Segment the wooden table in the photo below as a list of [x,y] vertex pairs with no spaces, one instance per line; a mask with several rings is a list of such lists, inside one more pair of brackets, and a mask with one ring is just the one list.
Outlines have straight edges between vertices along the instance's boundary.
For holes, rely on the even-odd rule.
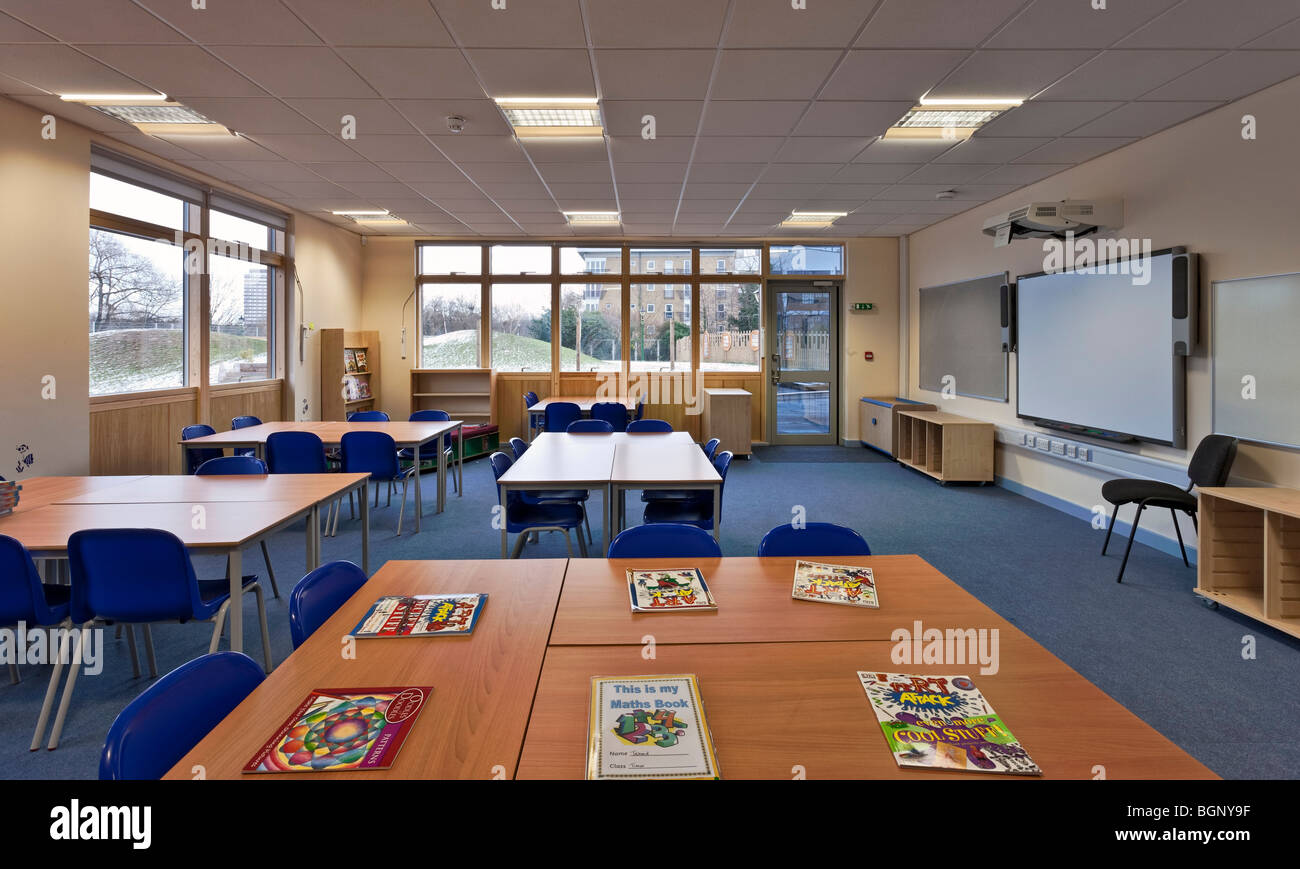
[[[906,672],[910,668],[891,663],[891,642],[756,643],[657,645],[654,660],[643,660],[640,645],[549,647],[542,670],[517,775],[522,780],[584,777],[591,676],[696,673],[724,779],[789,779],[801,770],[809,779],[1000,779],[1025,781],[1038,778],[897,768],[856,671]],[[995,675],[980,675],[977,667],[921,666],[921,672],[970,676],[1048,778],[1092,779],[1103,766],[1106,778],[1171,779],[1214,778],[1213,773],[1022,633],[1001,634],[1001,670]]]
[[498,481],[501,510],[501,558],[508,556],[508,523],[504,520],[509,491],[600,490],[604,498],[602,538],[607,547],[609,538],[609,480],[619,436],[610,434],[570,434],[549,432],[540,434],[526,451]]
[[[654,559],[591,559],[570,561],[551,636],[551,645],[640,645],[644,636],[653,635],[656,644],[695,644],[836,641],[888,641],[898,628],[912,630],[914,619],[929,627],[997,628],[1003,633],[1017,629],[917,555],[859,557],[837,556],[814,560],[872,568],[882,608],[873,609],[796,600],[791,595],[796,558],[740,557],[716,559],[682,558]],[[688,613],[634,613],[630,610],[626,570],[698,566],[719,605],[717,610]]]
[[618,441],[610,477],[610,501],[619,512],[611,527],[621,531],[625,520],[624,492],[629,489],[652,490],[699,490],[713,494],[713,537],[719,540],[722,479],[713,464],[687,432],[626,434]]
[[[243,767],[311,689],[323,688],[431,685],[434,693],[389,771],[241,776],[244,781],[300,778],[349,780],[355,778],[425,779],[513,777],[516,769],[566,562],[540,559],[507,564],[496,561],[390,561],[166,775],[170,779],[192,779],[196,765],[203,768],[206,778],[238,778]],[[356,640],[356,660],[345,660],[340,653],[340,638],[350,632],[376,598],[383,595],[448,593],[483,592],[490,596],[473,634],[468,637]]]
[[[316,421],[290,421],[272,422],[179,441],[183,468],[185,451],[190,448],[225,448],[252,447],[260,457],[264,454],[266,441],[271,433],[291,431],[309,432],[317,435],[325,446],[339,446],[344,433],[359,431],[377,431],[390,434],[398,448],[413,450],[415,486],[417,532],[421,531],[422,503],[421,476],[419,472],[421,449],[432,441],[437,441],[438,486],[436,512],[441,512],[445,509],[447,461],[441,442],[441,437],[453,431],[459,434],[464,421],[452,420],[443,422],[419,421],[360,422]],[[458,474],[463,481],[463,438],[456,437],[460,445],[457,457]]]
[[143,475],[126,475],[124,476],[45,476],[15,481],[21,488],[19,499],[14,512],[29,510],[59,502],[101,489],[114,487],[145,478]]
[[608,402],[616,402],[622,404],[631,411],[635,411],[635,405],[631,404],[628,396],[605,398],[593,396],[550,396],[539,401],[527,410],[529,424],[527,428],[531,439],[534,417],[540,416],[544,417],[546,407],[551,404],[558,403],[575,403],[584,416],[589,416],[593,405],[597,403]]

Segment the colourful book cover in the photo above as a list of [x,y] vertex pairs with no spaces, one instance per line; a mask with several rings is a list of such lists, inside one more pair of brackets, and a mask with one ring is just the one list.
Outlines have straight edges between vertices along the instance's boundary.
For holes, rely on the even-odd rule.
[[716,755],[700,698],[698,682],[694,674],[618,677],[592,677],[587,780],[636,779],[720,779]]
[[356,373],[358,370],[357,360],[354,351],[351,349],[345,349],[344,354],[345,368],[347,373]]
[[627,570],[632,612],[653,612],[716,609],[716,604],[699,570],[695,568],[670,568],[653,570]]
[[795,599],[873,608],[878,608],[879,604],[871,568],[829,564],[800,560],[796,564],[792,595]]
[[1043,773],[968,676],[920,676],[859,671],[858,675],[897,763],[904,768],[951,769],[1017,775],[1039,775]]
[[368,364],[367,351],[362,349],[357,349],[355,352],[355,356],[356,370],[359,372],[368,372]]
[[386,687],[370,689],[317,689],[312,691],[242,770],[246,773],[275,773],[385,769],[391,767],[410,730],[432,693],[432,687]]
[[488,598],[488,594],[443,594],[439,595],[387,596],[378,599],[352,631],[352,636],[359,638],[420,637],[457,635],[466,636],[472,633]]

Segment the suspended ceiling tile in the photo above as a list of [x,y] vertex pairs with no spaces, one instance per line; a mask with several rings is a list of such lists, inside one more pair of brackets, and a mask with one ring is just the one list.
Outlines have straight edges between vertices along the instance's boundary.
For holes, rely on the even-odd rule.
[[724,50],[710,94],[712,99],[766,99],[785,100],[812,99],[842,53],[832,50]]
[[[702,100],[708,92],[709,79],[716,55],[715,50],[669,49],[616,50],[595,50],[603,100]],[[713,98],[723,96],[715,91]]]
[[975,48],[1025,4],[1025,0],[981,0],[977,3],[964,3],[959,14],[954,14],[951,0],[884,0],[871,19],[858,41],[858,47],[875,48],[906,47],[913,48]]
[[596,95],[589,56],[585,49],[473,49],[469,51],[470,61],[481,78],[487,94],[494,98],[527,96],[532,97],[590,97]]
[[199,10],[194,9],[193,0],[137,0],[138,4],[152,11],[181,33],[201,44],[319,45],[321,41],[298,18],[283,5],[265,0],[214,0]]
[[[283,0],[289,7],[329,44],[343,46],[448,46],[454,44],[426,0],[384,0],[381,10],[368,9],[354,0]],[[211,6],[226,0],[212,0]]]
[[650,44],[688,48],[717,46],[729,0],[655,0],[651,4],[641,0],[601,0],[587,5],[587,18],[594,44],[599,48],[640,48]]
[[748,0],[733,16],[725,41],[727,48],[846,47],[872,11],[872,5],[858,0],[814,0],[797,9],[789,0]]
[[[211,49],[229,65],[274,95],[284,98],[293,97],[349,98],[375,96],[374,91],[328,48],[305,46],[288,46],[269,51],[261,46],[219,46]],[[211,91],[200,83],[204,95],[229,95]]]
[[83,0],[5,0],[3,11],[27,24],[68,43],[86,42],[139,44],[148,43],[176,43],[185,41],[185,37],[153,15],[128,0],[98,0],[90,4]]
[[[485,94],[468,63],[456,48],[376,47],[348,47],[339,50],[340,55],[383,97],[391,99],[483,99]],[[347,96],[355,94],[322,94],[326,96]]]
[[820,95],[820,99],[833,100],[916,101],[927,93],[967,57],[968,52],[945,50],[855,50],[850,52]]

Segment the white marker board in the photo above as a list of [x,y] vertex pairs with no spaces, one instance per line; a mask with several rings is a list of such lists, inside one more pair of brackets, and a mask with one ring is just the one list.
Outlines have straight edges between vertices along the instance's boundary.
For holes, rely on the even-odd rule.
[[919,292],[919,387],[930,391],[943,392],[945,377],[952,377],[952,386],[956,395],[1000,401],[1007,401],[1008,354],[1002,350],[1001,309],[1001,287],[1007,283],[1007,273],[1002,273],[939,286],[921,288]]
[[1212,286],[1211,345],[1213,372],[1213,432],[1256,442],[1300,449],[1300,273],[1213,282]]

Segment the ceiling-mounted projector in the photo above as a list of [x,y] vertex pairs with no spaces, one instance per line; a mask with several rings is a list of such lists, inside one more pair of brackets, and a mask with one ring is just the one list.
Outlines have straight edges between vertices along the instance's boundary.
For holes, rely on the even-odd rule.
[[1017,238],[1062,238],[1068,233],[1079,236],[1095,232],[1115,230],[1123,226],[1123,201],[1118,199],[1106,200],[1065,200],[1058,202],[1035,202],[989,218],[983,225],[982,232],[995,238],[995,246],[1002,246]]

